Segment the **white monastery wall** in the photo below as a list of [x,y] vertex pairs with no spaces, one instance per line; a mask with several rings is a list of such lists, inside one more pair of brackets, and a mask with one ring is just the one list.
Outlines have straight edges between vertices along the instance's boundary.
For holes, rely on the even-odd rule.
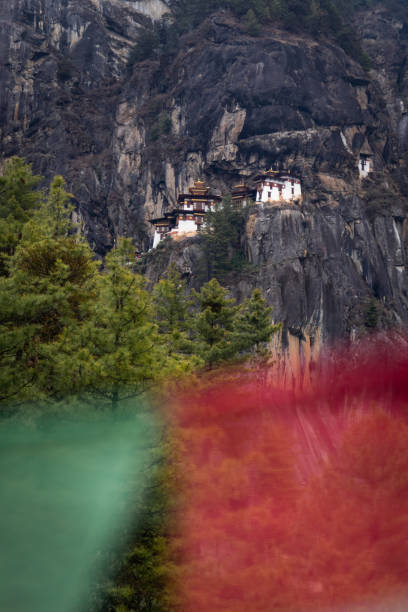
[[359,162],[358,166],[359,170],[360,178],[366,178],[368,175],[372,170],[372,161],[369,159],[360,159]]
[[154,236],[153,244],[153,248],[156,248],[160,242],[161,240],[161,235],[156,229]]
[[300,198],[302,194],[300,181],[297,179],[288,179],[284,180],[277,180],[270,182],[263,182],[261,192],[257,191],[257,197],[256,201],[264,203],[271,202],[278,202],[282,200],[287,201],[291,201]]
[[189,233],[194,232],[197,230],[197,226],[195,220],[184,220],[180,219],[178,223],[178,233]]

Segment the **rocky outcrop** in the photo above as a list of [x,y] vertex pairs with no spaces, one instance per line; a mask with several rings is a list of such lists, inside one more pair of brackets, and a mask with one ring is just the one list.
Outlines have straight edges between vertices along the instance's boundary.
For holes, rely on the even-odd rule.
[[0,0],[0,136],[2,157],[6,158],[14,154],[22,155],[32,162],[35,170],[49,177],[56,173],[64,174],[75,197],[91,243],[101,254],[112,245],[115,233],[115,220],[109,211],[123,209],[123,196],[114,190],[114,177],[117,172],[114,145],[115,133],[121,129],[116,121],[123,85],[128,75],[127,68],[129,53],[135,43],[139,28],[152,19],[159,18],[168,10],[163,0],[145,0],[139,2],[116,0]]
[[[252,210],[244,247],[257,272],[249,278],[237,279],[232,290],[241,299],[255,286],[260,284],[273,307],[275,318],[284,322],[284,345],[297,344],[298,356],[317,342],[355,334],[364,319],[364,308],[370,298],[377,300],[382,325],[407,321],[407,205],[408,93],[406,28],[383,7],[357,15],[356,24],[374,66],[368,74],[334,44],[284,32],[273,26],[263,29],[259,37],[251,38],[227,12],[214,15],[197,30],[183,37],[178,55],[139,63],[128,69],[128,58],[140,27],[168,10],[161,0],[138,2],[107,0],[0,0],[0,43],[2,62],[0,70],[0,137],[4,157],[21,153],[46,177],[58,172],[66,176],[91,243],[100,255],[109,249],[117,235],[131,235],[140,251],[149,249],[152,231],[147,220],[171,208],[179,192],[184,191],[200,176],[218,193],[226,193],[242,178],[251,186],[256,173],[275,164],[288,167],[303,178],[303,204]],[[193,276],[201,255],[198,242],[179,243],[171,256]],[[361,183],[357,168],[360,151],[372,155],[375,172],[371,180]],[[153,277],[161,273],[168,258],[160,256],[146,272]]]

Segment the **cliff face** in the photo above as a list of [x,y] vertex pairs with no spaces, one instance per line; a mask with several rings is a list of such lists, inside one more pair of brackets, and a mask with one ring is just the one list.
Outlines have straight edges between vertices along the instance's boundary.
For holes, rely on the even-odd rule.
[[[185,191],[198,176],[204,179],[217,193],[226,193],[242,177],[250,184],[257,171],[279,163],[303,178],[303,204],[252,211],[245,248],[257,272],[249,279],[238,279],[233,288],[238,298],[248,294],[252,286],[261,286],[274,308],[275,319],[284,321],[286,343],[309,349],[318,338],[331,339],[355,333],[364,316],[364,306],[371,296],[378,300],[380,321],[406,322],[408,317],[406,260],[407,254],[408,181],[406,171],[408,144],[408,70],[407,57],[408,31],[383,7],[357,16],[355,21],[374,66],[368,75],[336,45],[269,28],[253,39],[226,13],[218,13],[184,38],[177,57],[139,63],[129,70],[126,63],[140,25],[165,13],[166,5],[159,0],[128,2],[116,0],[0,0],[0,43],[2,63],[0,71],[0,135],[4,157],[19,153],[34,163],[34,169],[48,176],[58,171],[68,178],[91,243],[100,254],[111,246],[116,235],[131,235],[140,249],[148,249],[152,234],[147,220],[171,208],[179,191]],[[198,244],[178,244],[172,256],[183,269],[193,270],[200,253]],[[376,171],[369,182],[360,182],[357,167],[360,151],[371,154]],[[164,271],[156,261],[146,270],[152,278]]]
[[[133,46],[140,26],[168,11],[166,4],[160,0],[143,0],[139,2],[120,0],[0,0],[0,137],[2,158],[17,154],[32,162],[35,170],[47,177],[57,173],[64,174],[75,197],[91,243],[101,254],[112,245],[116,227],[111,211],[123,210],[127,195],[115,192],[115,177],[119,169],[115,144],[120,125],[117,121],[123,87],[128,77],[127,66],[129,53]],[[143,211],[137,211],[136,222],[143,215]]]

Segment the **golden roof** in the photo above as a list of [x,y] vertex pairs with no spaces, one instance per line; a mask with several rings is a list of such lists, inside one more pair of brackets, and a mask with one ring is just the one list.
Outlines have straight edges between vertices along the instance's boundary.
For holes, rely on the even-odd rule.
[[199,179],[195,181],[194,186],[189,189],[190,193],[194,195],[194,194],[201,195],[206,195],[209,191],[209,187],[205,186],[204,182]]

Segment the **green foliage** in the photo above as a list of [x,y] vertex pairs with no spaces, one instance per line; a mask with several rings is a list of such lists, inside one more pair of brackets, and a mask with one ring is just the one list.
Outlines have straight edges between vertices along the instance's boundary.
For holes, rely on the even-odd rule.
[[92,280],[95,268],[89,247],[70,238],[63,238],[58,241],[51,239],[19,247],[14,258],[11,274],[0,282],[1,351],[0,366],[0,379],[3,392],[1,399],[37,399],[49,396],[56,397],[74,388],[70,374],[76,362],[76,354],[67,350],[67,342],[81,323],[81,308],[92,296]]
[[31,165],[25,163],[23,159],[14,156],[4,165],[3,174],[0,178],[0,275],[6,274],[8,257],[13,255],[21,235],[23,225],[27,222],[34,210],[38,209],[42,200],[42,194],[36,189],[43,177],[33,175]]
[[156,320],[158,324],[160,333],[165,334],[169,334],[175,331],[185,331],[187,327],[188,309],[188,304],[186,300],[186,285],[177,269],[175,265],[171,263],[166,275],[166,279],[162,279],[154,288],[153,292],[153,296],[155,308]]
[[171,131],[172,124],[171,119],[166,111],[162,111],[156,121],[151,128],[149,133],[151,141],[156,141],[163,135],[168,135]]
[[[40,205],[42,195],[32,189],[38,184],[38,177],[33,177],[21,160],[14,160],[13,167],[29,176],[26,184],[31,184],[31,192],[25,189],[23,198],[19,195],[14,199],[29,203],[19,214],[21,221],[13,256],[9,259],[8,276],[0,280],[0,384],[2,391],[0,398],[3,402],[32,400],[52,397],[56,398],[75,387],[72,375],[78,361],[78,354],[68,349],[82,320],[82,308],[93,296],[93,281],[96,269],[89,246],[78,238],[68,235],[71,229],[70,219],[72,208],[61,177],[55,178],[46,197]],[[14,219],[9,215],[6,220],[15,228]],[[30,209],[33,217],[23,226],[22,222],[28,218]],[[10,180],[20,183],[19,173]]]
[[89,358],[84,362],[82,371],[85,378],[85,388],[96,397],[106,401],[115,409],[122,399],[132,397],[144,392],[152,383],[158,379],[163,355],[160,351],[156,327],[152,321],[150,294],[144,289],[146,282],[143,277],[133,274],[127,267],[131,245],[130,240],[121,240],[116,248],[107,255],[105,271],[96,278],[97,299],[92,302],[86,314],[87,320],[81,339],[89,354]]
[[226,273],[233,271],[242,270],[246,263],[245,257],[242,252],[242,240],[245,233],[246,213],[241,204],[235,203],[230,196],[224,199],[221,205],[217,206],[215,210],[207,213],[206,218],[206,223],[201,235],[204,243],[204,248],[209,267],[209,276],[213,276],[222,281]]
[[159,119],[159,125],[160,133],[163,134],[169,134],[171,130],[172,124],[171,119],[168,114],[164,111],[160,114]]
[[253,9],[249,9],[246,14],[244,19],[247,29],[248,33],[253,36],[258,36],[260,33],[261,26]]
[[[203,365],[209,368],[246,356],[253,357],[264,353],[265,345],[277,327],[270,324],[270,311],[258,290],[239,308],[215,278],[190,297],[178,270],[171,265],[165,278],[159,281],[150,293],[146,290],[146,280],[132,272],[134,247],[129,240],[121,240],[106,258],[103,270],[99,270],[89,247],[77,232],[72,220],[73,207],[62,177],[56,176],[45,193],[36,191],[39,179],[23,161],[16,158],[7,164],[0,180],[0,218],[4,231],[7,259],[0,282],[0,404],[4,410],[15,410],[33,400],[39,400],[43,405],[60,406],[59,400],[82,398],[87,403],[118,414],[118,406],[169,378],[176,382]],[[171,527],[170,489],[176,480],[167,463],[168,451],[158,447],[156,460],[151,468],[152,487],[143,507],[142,519],[129,539],[128,553],[120,568],[115,585],[107,596],[109,609],[165,612],[176,609],[169,579],[173,569],[173,552],[168,544]],[[208,233],[203,237],[219,259],[215,271],[233,270],[242,265],[239,253],[246,214],[229,199],[210,219]],[[167,117],[162,116],[163,130],[167,129]]]
[[190,311],[191,301],[187,293],[186,283],[182,279],[180,274],[175,266],[171,264],[167,272],[166,279],[161,280],[153,289],[153,299],[155,315],[155,319],[159,329],[160,341],[164,347],[167,356],[166,363],[170,363],[175,375],[176,365],[180,376],[187,374],[201,364],[198,356],[194,354],[194,347],[191,338],[192,317]]
[[235,341],[240,353],[244,353],[248,352],[260,357],[268,355],[266,344],[270,340],[272,335],[281,329],[281,325],[271,325],[271,319],[272,307],[268,307],[260,289],[255,289],[250,298],[246,299],[240,308],[234,324]]
[[218,364],[224,363],[236,355],[237,349],[234,339],[234,322],[238,309],[233,299],[227,298],[228,291],[221,286],[215,278],[202,287],[200,292],[192,292],[198,307],[198,313],[195,318],[194,328],[195,334],[195,349],[198,355],[210,369]]
[[366,328],[370,330],[376,329],[378,325],[378,310],[376,301],[373,297],[368,303],[365,310],[364,323]]

